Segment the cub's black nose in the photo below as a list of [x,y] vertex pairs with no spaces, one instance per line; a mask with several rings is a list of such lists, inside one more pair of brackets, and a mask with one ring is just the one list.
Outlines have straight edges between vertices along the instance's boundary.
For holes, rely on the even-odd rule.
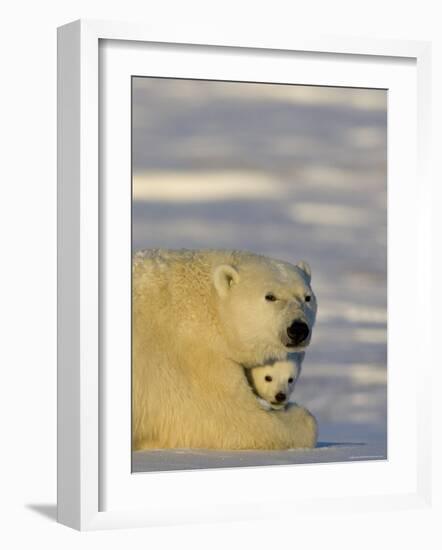
[[280,392],[275,395],[275,398],[277,402],[281,402],[285,400],[286,398],[286,394],[282,393],[284,392]]
[[309,329],[308,325],[304,322],[300,321],[295,321],[287,328],[287,333],[293,344],[298,345],[308,338],[309,334]]

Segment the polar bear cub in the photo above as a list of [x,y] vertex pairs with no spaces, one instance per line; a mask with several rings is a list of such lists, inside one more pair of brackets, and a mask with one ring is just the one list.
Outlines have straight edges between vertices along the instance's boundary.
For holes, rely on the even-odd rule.
[[260,404],[266,410],[280,410],[286,408],[289,399],[294,390],[296,382],[299,377],[303,357],[297,357],[295,361],[277,361],[271,365],[258,366],[250,369],[248,374],[249,380]]

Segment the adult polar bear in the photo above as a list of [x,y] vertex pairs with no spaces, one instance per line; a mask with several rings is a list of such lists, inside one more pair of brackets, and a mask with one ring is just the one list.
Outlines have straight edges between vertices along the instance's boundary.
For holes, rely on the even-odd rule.
[[310,285],[310,267],[304,262],[294,265],[243,251],[215,250],[148,250],[135,254],[133,264],[133,449],[160,448],[262,449],[308,448],[315,447],[317,434],[316,419],[304,408],[293,404],[286,410],[269,412],[261,408],[247,381],[244,369],[287,358],[289,351],[302,351],[309,344],[316,314],[316,299]]

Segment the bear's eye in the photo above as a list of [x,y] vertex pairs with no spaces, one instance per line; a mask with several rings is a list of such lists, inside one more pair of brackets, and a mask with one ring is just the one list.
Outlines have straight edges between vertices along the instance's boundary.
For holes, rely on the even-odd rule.
[[267,301],[271,301],[272,302],[276,301],[276,298],[274,294],[270,293],[266,294],[265,298]]
[[293,382],[293,378],[291,377],[288,379],[288,383],[292,383]]
[[266,375],[265,377],[265,381],[270,382],[272,381],[272,377],[270,375]]
[[312,301],[311,300],[311,295],[306,295],[305,297],[305,301],[308,302]]

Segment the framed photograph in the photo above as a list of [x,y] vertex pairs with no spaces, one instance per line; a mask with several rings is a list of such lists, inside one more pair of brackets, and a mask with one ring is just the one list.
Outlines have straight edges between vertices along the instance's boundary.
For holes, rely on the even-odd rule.
[[426,209],[432,198],[427,176],[429,47],[426,43],[338,38],[281,37],[280,43],[249,43],[239,37],[158,36],[142,26],[79,20],[58,29],[59,330],[58,383],[58,520],[78,530],[282,516],[315,511],[331,504],[338,510],[425,506],[430,492],[428,375],[415,377],[416,365],[429,374],[428,338],[418,321],[430,317],[427,295],[431,286]]

